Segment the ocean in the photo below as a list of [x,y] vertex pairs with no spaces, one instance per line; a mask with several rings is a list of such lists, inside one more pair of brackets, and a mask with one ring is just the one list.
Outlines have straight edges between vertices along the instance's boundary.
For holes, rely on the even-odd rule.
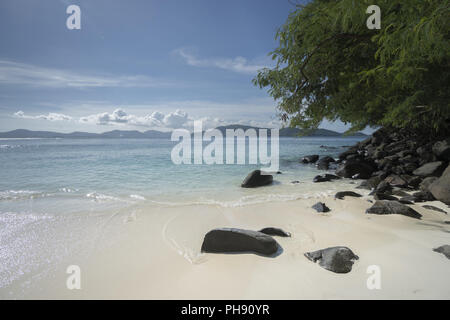
[[176,165],[171,160],[171,151],[176,143],[166,139],[85,139],[54,139],[0,140],[0,212],[19,212],[31,210],[37,213],[48,213],[63,214],[83,210],[101,210],[105,207],[124,206],[145,201],[151,203],[173,205],[191,203],[216,203],[223,205],[240,205],[249,202],[279,199],[289,199],[297,197],[312,195],[316,192],[324,192],[323,186],[316,188],[312,181],[314,176],[321,173],[312,165],[305,165],[298,162],[301,157],[310,154],[328,155],[335,157],[349,146],[363,139],[359,137],[337,138],[303,138],[280,138],[280,169],[282,173],[274,176],[275,185],[256,189],[240,189],[240,184],[250,171],[265,167],[258,165],[219,164],[207,165],[184,164]]

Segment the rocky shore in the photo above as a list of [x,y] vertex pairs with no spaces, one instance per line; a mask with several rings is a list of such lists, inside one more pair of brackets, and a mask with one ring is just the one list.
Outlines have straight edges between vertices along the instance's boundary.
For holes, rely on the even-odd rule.
[[[373,200],[367,199],[374,204],[366,210],[365,214],[386,215],[395,214],[421,220],[422,215],[409,206],[420,202],[439,201],[450,206],[450,138],[425,136],[406,130],[398,131],[381,128],[368,138],[358,143],[339,155],[337,160],[330,156],[308,155],[300,159],[301,163],[315,165],[318,170],[335,170],[335,175],[329,173],[318,175],[313,179],[313,183],[321,183],[343,178],[359,180],[363,180],[357,188],[369,190]],[[202,247],[202,252],[225,253],[249,252],[274,257],[283,250],[271,236],[292,236],[280,229],[270,227],[259,231],[221,228],[210,231],[205,237]],[[336,273],[349,273],[357,257],[350,248],[339,246],[304,253],[305,257],[314,262],[319,261],[319,266]],[[256,169],[244,179],[241,188],[254,188],[272,184],[273,176]],[[340,191],[335,194],[335,200],[343,200],[347,197],[363,197],[359,193],[352,191]],[[325,203],[319,202],[311,207],[320,213],[331,211]],[[448,251],[449,245],[445,244],[441,247],[429,249],[449,257]],[[429,205],[424,205],[423,208],[447,214],[445,210]]]
[[[375,132],[372,136],[350,148],[339,156],[340,165],[335,172],[339,176],[350,178],[368,179],[361,184],[360,188],[372,189],[374,196],[381,197],[388,195],[397,196],[402,203],[420,202],[438,200],[450,206],[450,137],[428,137],[406,131],[402,132],[389,130],[382,128]],[[408,197],[403,191],[417,191]]]

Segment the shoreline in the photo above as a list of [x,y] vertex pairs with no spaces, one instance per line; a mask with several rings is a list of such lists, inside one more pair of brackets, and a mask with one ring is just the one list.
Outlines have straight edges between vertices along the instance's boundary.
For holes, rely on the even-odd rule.
[[[15,298],[38,299],[58,298],[65,299],[266,299],[449,299],[450,295],[448,259],[432,249],[450,241],[450,226],[444,222],[449,220],[448,215],[423,208],[422,205],[430,204],[446,209],[442,204],[436,201],[411,206],[423,215],[422,221],[399,215],[381,216],[364,214],[365,210],[373,204],[366,200],[373,198],[365,195],[361,198],[346,198],[342,201],[329,197],[247,205],[243,207],[226,208],[209,205],[192,205],[181,208],[144,208],[131,214],[127,212],[117,212],[109,216],[107,222],[102,219],[89,252],[64,258],[53,272],[41,278],[38,274],[32,275],[35,286],[24,292],[19,283],[8,288]],[[255,230],[269,226],[282,228],[292,234],[291,238],[275,238],[284,250],[275,259],[252,254],[211,254],[199,253],[204,234],[211,229],[219,227],[232,227]],[[336,274],[321,268],[304,257],[303,253],[337,245],[348,246],[360,257],[349,274]],[[64,266],[78,263],[82,271],[82,290],[67,290],[65,284],[67,277]],[[366,270],[369,265],[379,265],[382,273],[382,290],[367,290],[366,283],[368,276]],[[331,211],[324,214],[316,212],[310,207],[318,201],[325,202]],[[3,287],[1,298],[11,298],[10,294],[5,296]]]

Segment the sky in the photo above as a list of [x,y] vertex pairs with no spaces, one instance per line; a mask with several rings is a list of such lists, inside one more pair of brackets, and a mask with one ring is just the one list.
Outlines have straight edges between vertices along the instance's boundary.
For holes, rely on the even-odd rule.
[[[274,65],[267,54],[276,47],[275,33],[295,7],[287,0],[192,0],[188,1],[174,0],[48,0],[44,1],[18,0],[1,0],[0,6],[0,132],[21,128],[33,130],[102,132],[116,129],[125,130],[168,130],[191,125],[194,120],[203,120],[205,128],[234,123],[268,127],[280,126],[276,111],[276,104],[266,90],[255,87],[251,81],[259,69]],[[81,29],[68,29],[65,22],[71,14],[65,12],[70,5],[79,5],[81,12]],[[343,132],[347,127],[341,123],[324,122],[320,127]]]

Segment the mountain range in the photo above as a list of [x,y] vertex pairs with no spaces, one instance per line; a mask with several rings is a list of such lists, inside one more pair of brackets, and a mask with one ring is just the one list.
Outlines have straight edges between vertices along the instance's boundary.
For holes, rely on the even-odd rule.
[[[121,138],[126,139],[156,139],[161,138],[166,139],[170,139],[172,133],[153,130],[142,132],[135,130],[115,130],[102,133],[75,132],[69,133],[60,133],[48,131],[34,131],[23,129],[18,129],[7,132],[0,132],[0,138],[60,138],[83,139],[102,139],[106,138],[113,139]],[[325,129],[317,129],[305,135],[311,137],[340,137],[345,134]],[[279,137],[295,137],[300,135],[303,131],[297,128],[282,128],[279,132]],[[262,128],[242,125],[230,125],[226,126],[216,127],[225,135],[226,129],[241,129],[245,130],[249,129],[253,129],[257,130]],[[365,134],[358,132],[352,136],[366,136]]]

